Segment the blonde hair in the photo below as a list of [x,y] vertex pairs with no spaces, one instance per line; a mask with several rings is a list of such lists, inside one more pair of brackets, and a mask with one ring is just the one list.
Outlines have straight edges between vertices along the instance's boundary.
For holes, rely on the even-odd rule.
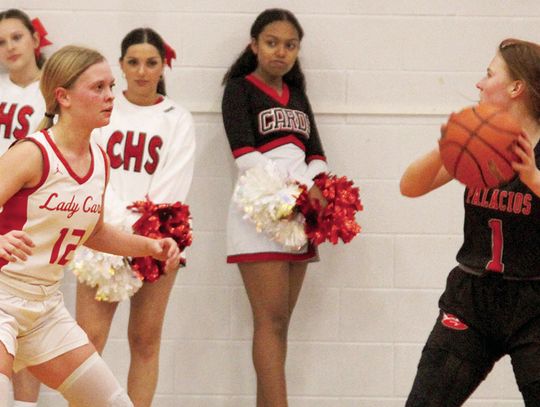
[[60,87],[69,89],[84,72],[91,66],[105,60],[104,56],[95,50],[79,46],[70,45],[62,48],[55,52],[46,62],[43,68],[40,83],[40,89],[45,101],[46,109],[45,117],[38,126],[38,130],[44,129],[52,127],[54,116],[60,113],[60,108],[55,95],[55,90]]

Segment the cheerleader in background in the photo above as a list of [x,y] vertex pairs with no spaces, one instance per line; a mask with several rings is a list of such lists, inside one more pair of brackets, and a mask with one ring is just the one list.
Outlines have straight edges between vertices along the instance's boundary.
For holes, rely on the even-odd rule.
[[[39,80],[45,59],[41,52],[42,47],[51,44],[45,37],[46,31],[37,19],[31,20],[27,14],[18,9],[8,9],[0,13],[0,64],[7,72],[0,75],[0,154],[4,153],[15,139],[19,139],[36,130],[37,126],[42,119],[45,112],[45,104],[39,88]],[[15,407],[36,407],[39,390],[39,382],[25,370],[13,375]]]
[[[269,9],[259,14],[251,28],[251,42],[231,67],[224,78],[225,89],[222,103],[223,121],[233,156],[241,173],[255,166],[265,166],[270,160],[285,174],[306,185],[310,199],[317,199],[324,208],[326,201],[313,179],[318,174],[326,171],[326,161],[308,99],[305,93],[305,81],[298,59],[303,30],[294,15],[287,10]],[[257,376],[257,407],[287,407],[285,365],[289,322],[303,283],[308,261],[317,260],[316,250],[310,245],[297,249],[286,249],[263,233],[258,233],[254,225],[243,219],[243,212],[231,201],[227,228],[228,252],[227,262],[238,264],[252,309],[254,321],[253,359]]]
[[[169,64],[174,52],[155,31],[149,28],[138,28],[128,33],[122,41],[120,63],[128,88],[117,97],[110,124],[94,134],[97,142],[107,151],[111,164],[111,177],[107,194],[114,193],[116,200],[111,215],[128,221],[130,227],[139,217],[126,208],[131,203],[149,198],[154,203],[171,203],[185,200],[192,180],[195,146],[194,124],[190,113],[166,96],[163,74],[165,65]],[[173,272],[162,276],[155,282],[147,282],[131,297],[128,336],[131,354],[131,360],[128,377],[128,393],[136,407],[150,407],[158,380],[160,343],[165,311],[177,273]],[[80,282],[77,291],[77,320],[87,333],[100,353],[104,349],[118,302],[96,301],[96,289]]]

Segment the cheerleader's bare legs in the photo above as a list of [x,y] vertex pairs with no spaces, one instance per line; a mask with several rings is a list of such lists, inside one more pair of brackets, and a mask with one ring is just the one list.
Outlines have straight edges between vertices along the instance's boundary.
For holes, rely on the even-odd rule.
[[150,407],[157,385],[159,369],[159,359],[162,329],[167,305],[177,272],[171,272],[161,276],[159,280],[153,283],[145,283],[141,288],[131,299],[131,305],[128,329],[128,336],[131,354],[131,360],[128,378],[128,393],[136,407]]
[[[166,308],[177,272],[169,272],[153,283],[144,283],[140,289],[131,299],[128,336],[130,346],[131,360],[129,369],[127,389],[135,407],[150,407],[158,381],[161,335]],[[98,351],[102,353],[108,337],[112,321],[118,303],[113,303],[94,300],[95,289],[83,284],[78,284],[77,291],[77,321],[85,331]]]
[[287,350],[287,337],[289,324],[291,316],[298,299],[304,279],[307,266],[306,262],[297,262],[293,263],[277,261],[272,262],[240,263],[239,267],[252,309],[254,324],[253,347],[253,361],[257,376],[257,407],[288,407],[285,371],[285,365]]

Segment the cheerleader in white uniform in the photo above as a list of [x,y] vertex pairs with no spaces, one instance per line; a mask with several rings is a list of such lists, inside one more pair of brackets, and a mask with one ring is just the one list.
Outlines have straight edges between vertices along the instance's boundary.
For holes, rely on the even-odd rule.
[[[8,9],[0,13],[0,64],[7,72],[0,74],[0,154],[4,153],[13,142],[35,131],[45,112],[45,105],[39,87],[39,80],[45,59],[40,48],[51,43],[45,38],[46,31],[37,19],[31,20],[27,14],[17,9]],[[39,390],[39,382],[24,370],[13,376],[15,402],[13,407],[36,407]]]
[[[61,393],[72,407],[129,407],[133,404],[89,341],[86,335],[66,310],[59,287],[64,265],[69,262],[76,248],[83,244],[94,249],[124,256],[152,256],[165,261],[166,272],[178,268],[180,253],[173,239],[155,240],[123,232],[103,222],[104,193],[109,170],[106,155],[90,138],[92,129],[108,124],[112,110],[114,78],[108,64],[100,53],[85,48],[68,46],[53,54],[44,67],[40,85],[46,104],[46,117],[40,126],[44,131],[30,135],[8,150],[0,159],[0,205],[4,207],[0,217],[0,407],[7,407],[11,372],[25,367],[42,382]],[[55,114],[59,118],[53,126]]]
[[[163,76],[165,65],[170,59],[171,50],[157,33],[149,28],[139,28],[129,32],[122,41],[120,63],[128,88],[116,98],[110,124],[94,133],[95,139],[107,152],[111,165],[111,178],[107,194],[117,198],[110,204],[115,207],[110,213],[131,226],[140,216],[125,208],[135,201],[145,200],[146,195],[155,204],[185,202],[192,180],[195,146],[194,124],[190,113],[166,96]],[[176,276],[174,272],[163,276],[154,282],[144,282],[142,287],[131,297],[128,333],[131,355],[130,367],[128,377],[128,394],[137,407],[151,406],[158,378],[160,342],[164,317],[170,293]],[[80,283],[77,292],[77,320],[87,333],[100,353],[104,348],[118,302],[96,301],[96,289]]]
[[[304,91],[304,77],[297,59],[303,32],[295,16],[287,10],[269,9],[260,14],[251,27],[251,42],[224,77],[225,89],[222,106],[224,124],[231,149],[240,173],[255,166],[263,166],[271,160],[281,172],[307,185],[310,199],[318,199],[324,207],[326,202],[320,190],[314,185],[313,177],[326,170],[326,161],[309,103]],[[228,248],[227,262],[238,264],[252,309],[254,320],[253,356],[257,379],[257,406],[286,407],[287,403],[285,376],[285,362],[289,321],[300,292],[309,260],[316,259],[315,249],[307,246],[298,250],[286,249],[262,233],[257,233],[255,226],[245,219],[233,201],[230,207],[227,230]]]
[[40,48],[43,41],[30,19],[25,13],[17,9],[10,9],[0,13],[0,64],[7,72],[0,74],[0,152],[4,152],[14,140],[19,139],[36,130],[37,126],[42,119],[45,112],[45,105],[39,89],[39,80],[44,59],[40,52]]

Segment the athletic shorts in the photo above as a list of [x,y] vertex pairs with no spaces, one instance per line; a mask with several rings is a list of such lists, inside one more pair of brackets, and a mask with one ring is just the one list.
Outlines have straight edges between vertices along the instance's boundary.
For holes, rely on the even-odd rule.
[[446,289],[440,299],[439,304],[441,310],[439,318],[426,344],[426,348],[442,349],[450,352],[460,358],[482,365],[488,366],[508,354],[511,358],[516,379],[520,388],[532,382],[540,380],[540,280],[507,280],[497,273],[490,273],[480,276],[469,274],[456,267],[448,276]]
[[64,304],[62,292],[58,291],[44,299],[38,300],[30,300],[8,292],[0,287],[0,340],[11,355],[15,356],[13,370],[18,371],[25,367],[43,363],[74,349],[89,343],[87,335],[69,313]]

